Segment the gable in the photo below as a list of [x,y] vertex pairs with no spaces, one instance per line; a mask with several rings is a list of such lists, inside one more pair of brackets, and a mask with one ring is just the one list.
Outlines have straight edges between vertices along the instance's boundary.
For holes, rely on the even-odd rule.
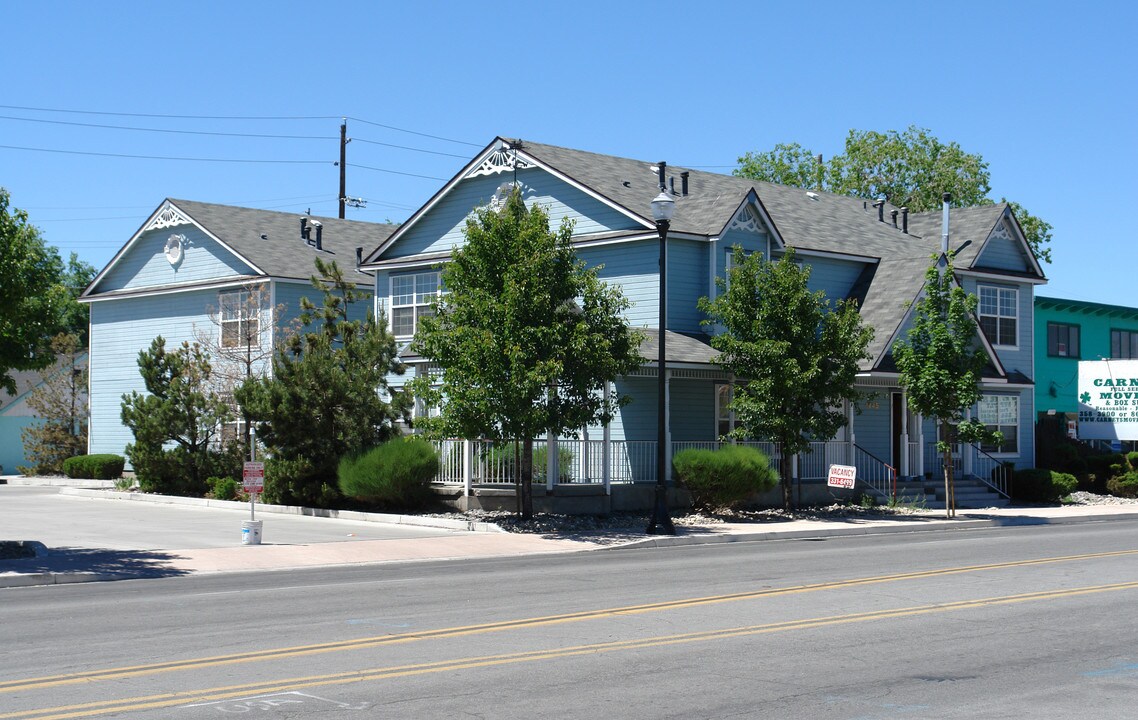
[[231,278],[261,273],[216,240],[191,220],[166,203],[109,264],[85,295],[121,290],[136,290]]
[[477,168],[456,184],[418,219],[413,227],[382,252],[382,260],[431,253],[446,253],[464,243],[463,230],[473,211],[496,202],[517,183],[528,206],[539,205],[548,212],[552,229],[556,230],[565,218],[574,221],[574,236],[643,228],[627,216],[565,181],[538,167],[526,167],[504,170],[490,166],[486,169]]
[[972,268],[986,268],[1017,272],[1028,272],[1032,270],[1030,259],[1025,255],[1024,246],[1009,227],[1006,220],[1001,220],[993,229],[984,243],[981,250],[976,259],[972,264]]

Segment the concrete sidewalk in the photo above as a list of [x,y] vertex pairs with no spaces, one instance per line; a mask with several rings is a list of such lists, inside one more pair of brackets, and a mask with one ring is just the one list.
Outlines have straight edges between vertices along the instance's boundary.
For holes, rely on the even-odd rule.
[[[647,536],[640,529],[584,534],[509,534],[490,524],[421,517],[340,512],[332,519],[310,509],[258,506],[257,517],[265,523],[265,534],[261,545],[242,545],[233,518],[247,516],[248,504],[67,488],[54,495],[45,491],[31,499],[50,507],[59,503],[83,501],[77,522],[98,523],[111,507],[145,515],[161,512],[189,513],[197,523],[224,521],[227,535],[219,541],[215,532],[185,542],[186,547],[165,547],[143,534],[118,548],[92,547],[47,540],[47,547],[35,558],[0,560],[0,588],[117,579],[182,576],[193,574],[452,559],[502,557],[624,548],[670,547],[678,545],[907,532],[949,531],[989,527],[1090,522],[1138,518],[1138,505],[1090,505],[962,510],[950,521],[941,511],[907,515],[677,527],[677,536]],[[34,537],[0,538],[4,540],[41,540]],[[10,523],[0,523],[6,536]]]

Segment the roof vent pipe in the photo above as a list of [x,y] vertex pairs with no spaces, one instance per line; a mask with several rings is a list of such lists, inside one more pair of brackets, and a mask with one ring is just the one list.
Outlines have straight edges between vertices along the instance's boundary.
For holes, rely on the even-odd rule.
[[318,251],[322,250],[322,224],[315,220],[312,225],[316,228],[315,247]]
[[899,213],[898,209],[893,209],[890,214],[891,216],[893,227],[896,228],[898,227],[897,217]]
[[942,229],[942,253],[947,254],[949,249],[949,208],[952,194],[945,192],[942,197],[943,205],[942,214],[943,212]]
[[306,241],[309,239],[309,231],[307,225],[307,217],[300,217],[300,234],[302,239]]
[[877,209],[878,213],[878,218],[879,222],[884,222],[884,207],[885,201],[883,197],[872,205]]
[[681,190],[682,196],[687,196],[689,191],[689,171],[684,171],[680,173],[681,181]]
[[902,230],[904,234],[908,234],[908,220],[909,210],[906,206],[901,208],[902,220]]
[[357,270],[362,263],[362,253],[363,247],[356,247],[355,251],[356,255],[356,264]]
[[669,193],[675,197],[675,176],[669,178]]
[[657,164],[657,169],[659,189],[663,193],[666,189],[665,177],[666,169],[666,162],[662,161]]

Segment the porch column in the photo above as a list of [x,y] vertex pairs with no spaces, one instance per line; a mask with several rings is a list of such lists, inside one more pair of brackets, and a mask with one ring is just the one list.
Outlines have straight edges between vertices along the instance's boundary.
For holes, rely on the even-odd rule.
[[855,465],[855,458],[854,447],[856,443],[855,425],[855,404],[852,402],[847,402],[848,430],[848,442],[846,450],[847,454],[847,465]]
[[581,438],[582,446],[580,456],[580,470],[579,477],[582,482],[586,482],[590,479],[590,453],[588,425],[582,428]]
[[464,496],[469,497],[472,495],[473,455],[473,443],[468,439],[464,439],[462,449],[462,469],[463,487]]
[[546,483],[547,491],[552,491],[558,471],[558,454],[557,439],[554,433],[550,432],[547,435],[547,465],[546,469],[547,481]]
[[[959,443],[962,468],[962,476],[973,474],[973,459],[974,451],[971,443]],[[965,413],[965,420],[972,420],[972,411],[970,407]]]
[[925,453],[925,438],[924,431],[925,423],[923,415],[917,414],[918,430],[918,472],[923,480],[926,466]]
[[[611,433],[610,424],[606,423],[603,428],[602,447],[602,480],[606,495],[611,495],[611,480],[612,476],[611,463],[612,459],[611,444]],[[603,391],[605,404],[608,405],[611,397],[611,383],[605,381]]]
[[901,444],[901,462],[900,475],[903,477],[909,477],[909,438],[908,419],[907,392],[905,388],[902,388],[901,395],[901,423],[902,423],[900,440]]

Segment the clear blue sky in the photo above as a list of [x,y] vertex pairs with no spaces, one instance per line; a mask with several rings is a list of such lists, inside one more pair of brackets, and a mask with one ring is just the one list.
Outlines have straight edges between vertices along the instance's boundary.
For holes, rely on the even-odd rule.
[[348,194],[369,200],[367,209],[348,209],[349,219],[403,221],[497,134],[603,153],[729,172],[743,153],[795,141],[828,157],[839,152],[849,130],[902,130],[914,123],[988,161],[994,199],[1007,196],[1054,225],[1049,282],[1039,294],[1138,306],[1131,264],[1138,182],[1137,10],[1132,2],[963,2],[943,3],[755,2],[576,2],[531,4],[372,2],[41,2],[4,2],[0,64],[5,82],[0,117],[0,182],[52,245],[102,268],[165,197],[335,216],[339,123],[349,116]]

